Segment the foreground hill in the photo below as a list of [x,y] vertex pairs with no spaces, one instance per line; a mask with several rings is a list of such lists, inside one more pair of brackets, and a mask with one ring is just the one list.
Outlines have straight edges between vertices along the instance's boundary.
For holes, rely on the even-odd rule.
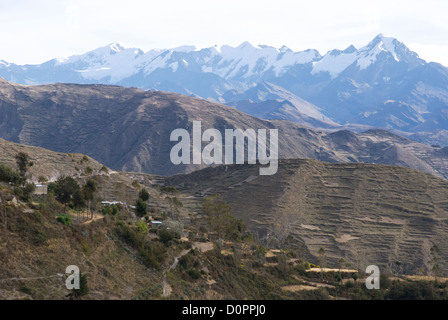
[[329,262],[334,265],[342,258],[356,265],[378,265],[384,270],[396,270],[395,262],[400,261],[400,272],[416,272],[421,268],[428,270],[431,264],[430,248],[436,244],[439,248],[444,266],[448,260],[448,243],[446,235],[448,231],[448,182],[438,178],[411,169],[381,165],[351,164],[333,164],[310,160],[281,160],[277,174],[272,176],[258,176],[258,165],[238,165],[204,169],[187,175],[178,175],[166,179],[166,183],[175,186],[185,193],[200,197],[216,193],[223,195],[225,200],[232,206],[234,215],[244,220],[250,231],[266,243],[282,247],[286,238],[291,235],[301,243],[303,252],[308,259],[317,260],[319,248],[324,248]]
[[444,149],[426,146],[381,130],[374,130],[359,134],[343,131],[331,133],[310,129],[293,122],[277,120],[261,120],[230,107],[173,93],[143,91],[139,89],[100,85],[59,84],[35,86],[16,85],[0,79],[0,137],[10,141],[37,146],[60,152],[85,154],[115,170],[142,172],[164,175],[187,173],[206,165],[173,165],[170,160],[170,150],[177,142],[170,142],[170,135],[173,130],[183,128],[192,133],[192,121],[202,120],[202,129],[215,128],[221,131],[234,128],[247,129],[279,129],[279,158],[309,158],[332,162],[356,162],[377,163],[406,166],[444,178],[448,178],[448,170],[445,164],[448,160],[448,155]]
[[[94,216],[84,214],[87,208],[58,203],[52,194],[17,203],[0,202],[0,299],[67,299],[65,267],[76,264],[87,277],[89,291],[85,297],[91,299],[381,299],[423,299],[446,298],[447,279],[439,276],[446,273],[447,252],[448,182],[410,169],[379,165],[325,163],[314,160],[282,160],[275,176],[258,176],[258,165],[235,165],[203,169],[187,175],[164,177],[138,173],[93,171],[81,175],[75,170],[75,178],[82,186],[87,179],[95,181],[98,187],[93,205]],[[29,152],[34,162],[34,174],[72,170],[73,161],[85,156],[55,153],[44,149],[2,142],[13,150]],[[142,220],[126,205],[115,206],[116,212],[100,205],[101,199],[133,203],[144,188],[149,192],[149,211]],[[213,193],[220,193],[231,207],[231,212],[218,226],[204,205]],[[363,284],[365,267],[371,264],[379,264],[382,274],[381,291],[367,290]],[[0,181],[0,195],[15,194],[18,187]],[[434,277],[406,277],[417,272],[421,275],[437,274],[439,283],[430,282]],[[14,163],[13,154],[2,158],[1,165]],[[163,222],[159,229],[151,224],[153,218]],[[433,271],[436,261],[442,267],[439,274]],[[431,250],[436,245],[441,251],[435,256]],[[313,263],[334,269],[313,268]],[[222,232],[223,240],[217,240],[217,232]],[[226,208],[224,201],[216,208]]]

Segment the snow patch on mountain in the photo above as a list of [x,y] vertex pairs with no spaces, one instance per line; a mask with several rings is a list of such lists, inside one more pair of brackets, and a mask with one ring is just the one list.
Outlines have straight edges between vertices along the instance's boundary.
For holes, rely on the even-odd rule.
[[318,61],[313,62],[312,75],[321,72],[328,72],[332,78],[335,78],[349,66],[355,62],[358,56],[358,52],[348,53],[337,52],[339,53],[332,52],[328,52],[322,59]]
[[100,81],[99,80],[109,77],[111,82],[117,82],[138,72],[139,66],[144,55],[142,50],[134,48],[128,48],[126,49],[118,43],[112,43],[110,45],[96,49],[85,54],[81,55],[72,56],[66,59],[57,59],[55,65],[72,65],[75,67],[74,71],[82,74],[82,78]]
[[397,51],[397,46],[401,45],[396,39],[380,34],[366,46],[358,50],[353,45],[343,51],[335,50],[329,52],[320,60],[313,62],[312,74],[316,74],[322,72],[328,72],[332,78],[335,78],[351,65],[356,62],[357,66],[362,70],[366,69],[377,61],[378,55],[384,52],[390,54],[396,62],[400,62],[400,57]]
[[396,39],[390,37],[386,37],[382,35],[378,35],[371,43],[365,47],[359,50],[359,56],[357,60],[357,64],[361,70],[368,68],[369,66],[377,61],[377,57],[380,53],[385,52],[391,54],[395,61],[399,62],[400,60],[397,54],[395,45]]

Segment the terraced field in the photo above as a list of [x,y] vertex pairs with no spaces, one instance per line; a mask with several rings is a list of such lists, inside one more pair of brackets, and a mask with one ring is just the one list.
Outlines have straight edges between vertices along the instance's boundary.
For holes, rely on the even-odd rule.
[[243,219],[250,230],[266,243],[279,244],[290,234],[303,245],[303,254],[312,261],[318,262],[318,250],[324,247],[327,263],[334,266],[341,257],[356,267],[374,264],[393,272],[413,273],[421,269],[427,270],[431,268],[430,248],[436,244],[439,248],[443,266],[448,260],[448,181],[410,169],[400,167],[380,165],[326,163],[313,160],[282,160],[279,165],[278,174],[271,176],[258,176],[258,165],[239,165],[210,168],[189,174],[167,178],[166,183],[177,186],[183,192],[200,198],[206,194],[221,193],[233,209],[233,214]]

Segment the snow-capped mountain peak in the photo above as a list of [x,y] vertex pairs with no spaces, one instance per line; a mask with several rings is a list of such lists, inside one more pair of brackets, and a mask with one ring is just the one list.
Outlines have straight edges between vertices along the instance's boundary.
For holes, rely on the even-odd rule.
[[353,45],[342,51],[337,49],[330,51],[321,59],[313,62],[313,67],[312,74],[316,74],[322,72],[328,72],[332,79],[336,77],[353,64],[356,63],[360,70],[366,69],[378,61],[380,54],[386,54],[386,56],[390,56],[395,62],[404,62],[414,67],[425,62],[419,58],[417,54],[408,49],[405,45],[394,38],[379,34],[367,45],[357,50]]
[[[179,72],[182,72],[181,78],[186,77],[188,73],[201,74],[208,79],[219,79],[216,92],[204,97],[218,99],[223,92],[233,86],[242,85],[246,89],[258,82],[287,75],[294,78],[297,72],[305,72],[311,77],[318,74],[329,74],[332,79],[337,77],[351,66],[360,71],[368,68],[378,61],[390,63],[407,63],[411,68],[425,62],[396,39],[379,34],[365,47],[358,49],[352,45],[343,50],[331,50],[323,56],[315,49],[300,51],[294,51],[285,46],[278,48],[266,45],[253,45],[247,41],[235,47],[227,45],[198,49],[193,46],[183,46],[170,49],[155,49],[145,52],[136,48],[128,48],[116,42],[107,45],[85,53],[64,59],[53,59],[51,63],[24,67],[15,65],[14,71],[8,71],[11,67],[5,62],[0,62],[0,75],[17,82],[30,83],[40,83],[40,73],[45,82],[71,82],[76,81],[87,83],[128,84],[146,89],[158,87],[163,81],[174,83],[179,81]],[[177,87],[167,86],[164,90],[176,90]],[[195,90],[190,90],[180,92],[189,94]],[[47,67],[56,69],[47,71]]]
[[[357,49],[352,45],[343,50],[332,50],[322,57],[317,50],[311,49],[296,52],[285,46],[280,48],[264,45],[254,45],[246,41],[235,47],[227,45],[201,49],[191,46],[183,46],[170,49],[154,49],[145,53],[141,50],[136,48],[127,48],[120,44],[115,42],[80,55],[72,56],[66,59],[55,59],[55,65],[63,65],[70,68],[84,79],[89,80],[101,81],[107,78],[109,82],[117,83],[142,71],[144,75],[148,76],[158,69],[169,69],[176,73],[181,65],[183,70],[188,69],[195,69],[207,73],[212,73],[226,80],[241,79],[251,79],[255,82],[268,74],[280,76],[295,66],[311,64],[312,68],[311,75],[327,72],[333,79],[354,63],[362,70],[375,63],[381,53],[388,53],[397,62],[414,60],[419,57],[394,38],[379,34],[367,46]],[[4,69],[5,62],[1,65]]]
[[365,48],[361,48],[360,52],[370,56],[374,56],[376,57],[379,53],[384,52],[390,53],[397,62],[401,60],[396,51],[396,45],[400,44],[396,39],[391,37],[387,37],[382,34],[377,35]]

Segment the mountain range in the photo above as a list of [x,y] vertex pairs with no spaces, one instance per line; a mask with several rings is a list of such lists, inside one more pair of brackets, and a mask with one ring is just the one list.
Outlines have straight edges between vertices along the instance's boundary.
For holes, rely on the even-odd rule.
[[179,93],[233,106],[247,113],[267,119],[286,119],[317,128],[339,130],[344,128],[360,132],[368,128],[384,128],[425,143],[448,145],[448,69],[437,63],[428,63],[396,39],[380,34],[364,47],[356,48],[352,45],[343,50],[332,50],[323,55],[312,49],[296,52],[286,47],[279,48],[263,45],[253,46],[247,41],[236,47],[226,45],[200,49],[190,46],[185,46],[172,49],[156,49],[145,52],[136,48],[125,48],[116,42],[83,54],[63,59],[54,59],[38,65],[21,65],[0,61],[0,76],[9,81],[22,84],[74,83],[85,84],[108,84]]
[[162,175],[186,173],[205,167],[205,163],[174,165],[170,160],[170,150],[178,142],[170,141],[171,131],[182,128],[192,134],[192,121],[201,121],[203,130],[215,127],[224,135],[224,129],[278,129],[279,157],[283,159],[305,158],[333,162],[357,162],[386,164],[410,167],[439,177],[448,178],[448,155],[447,148],[428,146],[383,130],[369,130],[358,134],[345,130],[332,132],[313,129],[288,120],[264,120],[244,113],[232,107],[178,94],[107,85],[58,84],[31,86],[14,84],[0,79],[0,138],[10,141],[49,149],[58,152],[85,154],[115,170],[141,172]]

